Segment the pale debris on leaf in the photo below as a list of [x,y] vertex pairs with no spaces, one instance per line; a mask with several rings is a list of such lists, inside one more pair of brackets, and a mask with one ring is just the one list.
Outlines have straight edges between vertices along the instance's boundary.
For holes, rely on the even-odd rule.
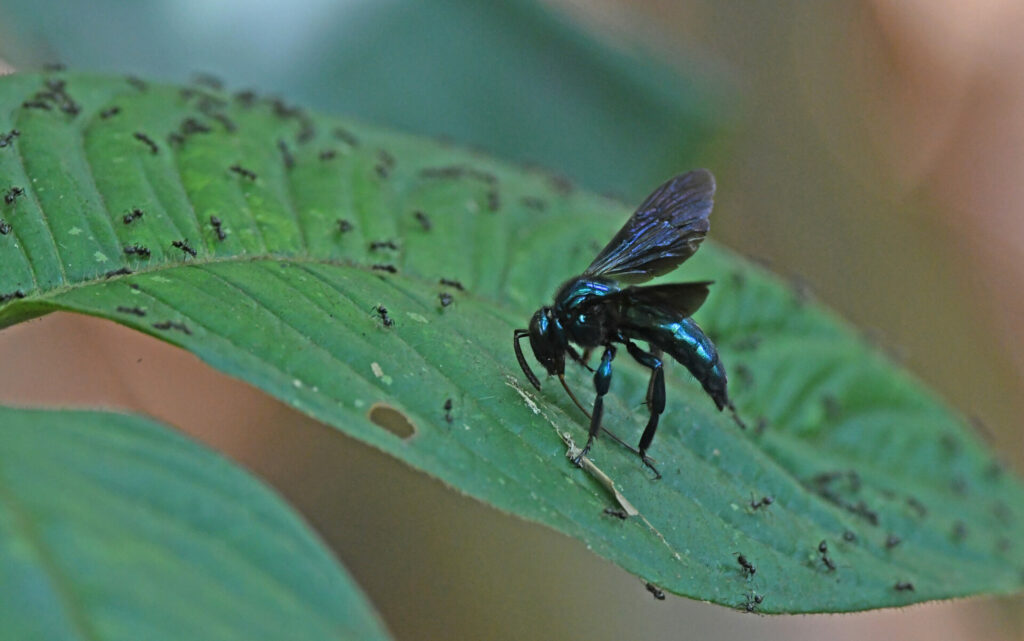
[[617,488],[614,481],[588,458],[580,455],[582,450],[575,444],[570,434],[559,431],[559,435],[567,447],[566,457],[575,463],[578,457],[580,466],[611,493],[619,505],[628,516],[639,516],[639,512]]
[[[520,385],[514,377],[506,376],[506,383],[516,391],[533,413],[543,416],[556,432],[568,448],[565,456],[574,462],[581,451],[575,444],[569,432],[562,432],[554,422],[547,415],[542,412],[536,403]],[[580,457],[580,466],[611,493],[616,501],[628,516],[636,516],[640,513],[617,488],[613,480],[599,468],[589,459],[585,457]]]

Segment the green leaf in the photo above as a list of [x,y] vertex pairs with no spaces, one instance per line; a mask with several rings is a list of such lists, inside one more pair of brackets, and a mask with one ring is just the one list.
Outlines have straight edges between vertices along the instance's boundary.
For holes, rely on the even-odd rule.
[[[603,438],[591,458],[640,515],[622,521],[604,511],[619,506],[595,471],[580,470],[566,460],[564,439],[584,440],[587,420],[551,381],[538,396],[527,389],[512,350],[511,335],[565,278],[579,272],[628,216],[630,208],[574,189],[558,180],[452,147],[287,108],[279,103],[169,87],[139,88],[123,79],[67,75],[67,92],[82,107],[79,115],[18,107],[44,85],[43,76],[0,79],[1,129],[22,132],[0,156],[2,174],[28,193],[1,211],[14,230],[0,241],[0,294],[25,293],[0,310],[0,326],[59,309],[106,317],[188,349],[211,364],[489,504],[579,538],[599,554],[676,594],[767,612],[848,611],[979,593],[1010,593],[1022,588],[1024,488],[1018,479],[999,470],[960,419],[826,311],[805,302],[790,287],[721,248],[708,244],[672,279],[718,281],[698,319],[719,345],[738,407],[752,427],[744,433],[716,408],[681,366],[669,369],[669,406],[651,451],[666,478],[653,483],[634,455]],[[603,424],[635,443],[646,421],[644,371],[626,358],[619,358]],[[589,374],[574,367],[567,378],[588,399]],[[125,256],[123,246],[147,246],[150,257]],[[185,238],[198,253],[194,258],[171,245]],[[145,215],[125,225],[123,216],[137,206]],[[757,567],[752,577],[738,563],[739,554]],[[755,509],[750,502],[766,495],[774,504]],[[466,290],[440,284],[441,278],[459,280]],[[226,238],[219,240],[210,216],[217,217]],[[254,173],[254,180],[230,169],[234,164]],[[830,571],[818,549],[826,541]],[[156,153],[134,133],[155,140]],[[448,307],[439,301],[445,291],[455,299]],[[98,115],[117,105],[118,115]]]
[[148,419],[110,413],[0,409],[0,620],[8,639],[388,639],[366,599],[321,543],[286,504],[250,476],[204,448]]

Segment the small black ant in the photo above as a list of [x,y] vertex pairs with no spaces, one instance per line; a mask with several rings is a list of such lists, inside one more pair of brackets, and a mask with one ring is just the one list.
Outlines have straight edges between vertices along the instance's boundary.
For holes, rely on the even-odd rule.
[[217,216],[211,215],[210,218],[210,223],[216,234],[218,240],[223,241],[227,238],[226,234],[222,228],[222,222]]
[[78,102],[72,99],[72,97],[63,91],[63,86],[57,95],[57,105],[60,111],[71,116],[78,116],[82,109]]
[[453,407],[453,402],[451,398],[447,398],[442,408],[445,410],[445,420],[449,423],[453,423],[453,418],[451,414],[451,411]]
[[375,251],[384,249],[393,250],[397,250],[398,247],[394,241],[388,240],[383,241],[374,241],[370,243],[369,248],[371,251]]
[[386,327],[390,327],[394,325],[394,321],[388,314],[387,308],[381,305],[377,305],[375,309],[379,315],[384,326]]
[[914,497],[908,497],[906,501],[908,506],[916,512],[919,518],[924,518],[928,513],[927,508],[919,500]]
[[2,219],[0,219],[0,235],[8,235],[13,229],[9,223]]
[[212,128],[195,118],[189,117],[182,121],[180,125],[180,130],[183,136],[205,133],[212,133]]
[[666,596],[663,590],[653,584],[649,582],[646,582],[645,586],[648,592],[650,592],[655,599],[662,601],[666,600]]
[[332,135],[336,138],[344,142],[351,147],[359,147],[359,140],[350,132],[340,127],[335,127],[332,131]]
[[899,581],[893,585],[895,590],[900,591],[914,591],[915,589],[913,583],[906,581]]
[[183,332],[187,335],[193,334],[186,324],[179,322],[171,321],[155,322],[152,326],[157,329],[164,330],[175,330]]
[[121,108],[118,106],[112,106],[100,112],[100,117],[105,120],[117,115],[121,112]]
[[236,123],[223,113],[214,113],[209,116],[219,122],[224,128],[226,132],[231,133],[235,132],[237,129]]
[[131,269],[127,267],[123,267],[118,269],[109,271],[104,274],[105,279],[109,279],[117,276],[128,275],[133,273]]
[[141,79],[135,76],[126,76],[126,82],[134,88],[139,91],[146,91],[148,87],[147,83]]
[[371,269],[378,271],[382,271],[394,274],[398,272],[398,269],[394,265],[388,264],[371,264]]
[[0,295],[0,305],[16,299],[22,299],[26,297],[26,293],[22,289],[18,289],[12,292]]
[[116,309],[117,312],[130,314],[142,317],[146,316],[146,312],[142,309],[138,307],[134,307],[118,306]]
[[879,518],[877,512],[869,508],[864,501],[858,501],[854,506],[846,505],[847,509],[853,513],[864,518],[872,525],[877,526],[879,522]]
[[836,567],[834,563],[828,555],[828,546],[826,540],[823,540],[819,543],[818,548],[823,564],[827,567],[829,571],[835,571]]
[[753,577],[756,573],[756,566],[752,563],[742,554],[738,554],[737,561],[743,569],[745,574],[749,578]]
[[413,214],[414,218],[419,222],[424,231],[430,231],[432,227],[432,224],[428,216],[422,211],[417,210]]
[[757,608],[764,600],[764,595],[760,595],[755,592],[751,592],[746,598],[744,606],[746,612],[755,612]]
[[12,144],[14,138],[20,136],[20,131],[17,129],[12,129],[7,133],[0,136],[0,148],[6,147]]
[[621,520],[628,520],[628,513],[624,509],[620,508],[613,508],[609,507],[604,509],[604,514],[615,517]]
[[145,144],[150,150],[151,154],[156,154],[159,152],[159,148],[155,141],[144,133],[140,132],[136,132],[132,135],[135,139]]
[[212,118],[220,120],[217,113],[228,105],[226,100],[208,93],[200,91],[196,93],[199,97],[196,107],[202,113]]
[[240,90],[234,94],[234,98],[245,108],[249,108],[254,105],[258,98],[256,92],[252,90]]
[[197,257],[197,252],[189,243],[187,239],[177,240],[172,242],[172,246],[179,249],[193,257]]
[[420,170],[419,175],[424,178],[441,179],[454,179],[466,177],[477,180],[489,185],[495,185],[498,181],[497,176],[488,172],[457,165],[452,166],[434,167],[430,167]]
[[443,278],[441,278],[439,282],[440,285],[452,287],[460,291],[465,291],[464,287],[460,281]]
[[290,118],[298,116],[299,112],[298,108],[287,105],[281,98],[272,98],[270,101],[275,116],[281,118]]
[[306,115],[300,113],[298,117],[300,122],[300,129],[296,137],[296,141],[300,144],[304,144],[310,141],[315,137],[316,131],[312,120]]
[[16,203],[17,198],[25,195],[24,189],[20,187],[10,187],[4,195],[4,202],[9,205]]
[[140,218],[145,214],[141,209],[137,208],[133,208],[129,213],[124,215],[122,219],[124,224],[127,225]]
[[328,161],[333,159],[337,156],[337,152],[332,149],[326,149],[321,151],[318,155],[319,160],[324,161]]
[[447,307],[453,302],[454,298],[450,293],[446,292],[441,292],[439,295],[439,300],[442,307]]
[[338,218],[337,221],[338,231],[343,234],[347,233],[353,229],[352,223],[347,220]]
[[126,255],[136,255],[140,257],[146,258],[150,257],[151,253],[147,247],[137,244],[125,246],[124,251]]
[[375,171],[380,178],[387,178],[389,175],[395,164],[395,159],[391,154],[384,150],[378,150],[378,162],[375,166]]
[[251,181],[255,181],[257,177],[256,173],[243,167],[238,164],[234,164],[229,167],[231,171]]
[[770,496],[764,496],[759,500],[755,500],[751,497],[750,506],[753,510],[756,510],[763,506],[766,507],[770,506],[775,500]]

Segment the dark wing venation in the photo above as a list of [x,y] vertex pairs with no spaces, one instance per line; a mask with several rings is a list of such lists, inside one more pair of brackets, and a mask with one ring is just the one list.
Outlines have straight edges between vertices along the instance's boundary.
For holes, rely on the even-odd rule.
[[709,171],[700,169],[673,178],[662,185],[649,196],[596,258],[584,273],[588,275],[604,275],[628,282],[640,282],[669,272],[693,254],[709,230],[708,217],[712,208],[716,182]]
[[608,296],[608,300],[618,303],[620,315],[625,324],[641,326],[653,322],[677,321],[689,317],[699,309],[709,295],[709,287],[713,281],[688,282],[626,288]]

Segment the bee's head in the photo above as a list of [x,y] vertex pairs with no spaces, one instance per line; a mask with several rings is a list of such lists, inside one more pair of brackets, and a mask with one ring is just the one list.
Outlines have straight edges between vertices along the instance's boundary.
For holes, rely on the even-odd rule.
[[530,344],[536,358],[545,368],[550,375],[559,375],[564,373],[565,367],[565,340],[560,327],[553,317],[551,307],[543,307],[536,312],[531,319],[529,327]]
[[515,330],[515,347],[518,360],[524,372],[530,381],[536,388],[540,390],[540,383],[524,359],[519,343],[520,339],[525,336],[529,337],[531,347],[536,358],[544,367],[549,375],[563,375],[565,368],[565,338],[559,325],[555,319],[551,307],[543,307],[534,314],[527,330]]

